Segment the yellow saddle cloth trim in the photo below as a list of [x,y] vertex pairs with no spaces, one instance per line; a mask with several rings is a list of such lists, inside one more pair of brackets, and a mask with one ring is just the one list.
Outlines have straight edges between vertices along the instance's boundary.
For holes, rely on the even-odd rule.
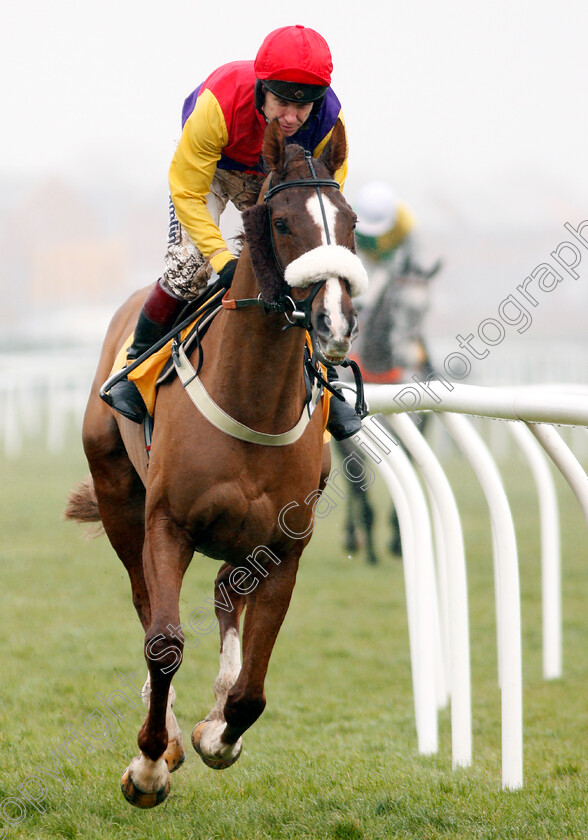
[[[166,364],[171,356],[172,339],[137,367],[129,373],[128,378],[135,383],[145,403],[149,415],[153,415],[157,390],[156,384]],[[117,355],[113,366],[112,373],[124,368],[127,363],[126,349],[132,344],[134,337],[134,331],[123,344]],[[182,339],[189,332],[190,326],[182,334]]]
[[[172,338],[171,340],[128,374],[128,378],[135,383],[147,408],[149,415],[153,417],[157,390],[157,382],[164,368],[171,356]],[[134,331],[123,344],[116,357],[111,373],[115,373],[125,367],[127,362],[126,349],[133,343]],[[329,442],[331,435],[326,431],[331,393],[325,390],[322,396],[322,405],[324,442]],[[184,339],[189,333],[198,319],[197,316],[193,322],[182,331],[180,338]],[[306,344],[310,351],[312,350],[310,336],[306,332]],[[326,368],[320,363],[321,373],[326,380]]]

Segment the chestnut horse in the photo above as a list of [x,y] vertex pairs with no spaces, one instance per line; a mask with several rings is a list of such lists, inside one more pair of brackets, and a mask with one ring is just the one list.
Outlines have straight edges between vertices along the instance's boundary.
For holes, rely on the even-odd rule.
[[[223,562],[215,581],[215,608],[220,630],[220,671],[214,683],[215,706],[192,732],[193,746],[207,765],[218,770],[230,766],[240,755],[243,734],[265,709],[264,681],[273,646],[289,605],[300,557],[312,534],[314,506],[331,470],[329,447],[323,443],[322,411],[310,411],[302,368],[307,329],[322,362],[343,363],[357,332],[357,317],[350,296],[365,291],[368,277],[353,249],[355,216],[332,177],[347,156],[344,130],[339,122],[320,158],[315,160],[298,145],[288,145],[276,121],[267,128],[262,154],[269,172],[256,205],[243,213],[244,241],[230,291],[201,341],[203,363],[197,380],[229,418],[227,430],[215,425],[194,407],[179,378],[159,387],[148,468],[142,427],[113,412],[99,397],[100,384],[109,376],[119,349],[131,333],[147,289],[134,295],[117,312],[108,330],[84,420],[83,440],[92,478],[71,495],[68,518],[85,518],[79,505],[94,499],[107,536],[130,575],[134,604],[145,632],[145,654],[149,675],[143,694],[149,711],[137,737],[140,750],[121,777],[124,797],[141,808],[162,803],[170,790],[170,773],[184,761],[182,738],[173,710],[175,694],[170,682],[182,659],[185,637],[180,623],[179,599],[182,580],[195,550]],[[239,636],[240,617],[245,607],[242,665]],[[255,429],[255,443],[246,437]]]

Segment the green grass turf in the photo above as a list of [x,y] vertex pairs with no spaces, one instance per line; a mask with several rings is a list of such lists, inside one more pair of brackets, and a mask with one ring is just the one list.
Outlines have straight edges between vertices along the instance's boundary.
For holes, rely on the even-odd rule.
[[[497,687],[493,575],[488,510],[468,464],[453,456],[447,465],[462,517],[467,553],[472,655],[473,767],[452,771],[449,709],[439,713],[440,747],[435,757],[417,755],[402,565],[388,556],[375,568],[342,550],[343,501],[319,526],[303,559],[292,604],[276,645],[267,680],[268,709],[245,737],[240,762],[222,773],[207,769],[189,746],[186,764],[172,776],[172,791],[165,804],[149,812],[128,806],[119,790],[120,775],[136,751],[136,735],[144,717],[138,701],[132,707],[117,706],[125,714],[107,742],[93,750],[73,740],[69,756],[62,750],[70,734],[84,731],[84,721],[119,685],[118,671],[143,680],[142,634],[132,606],[127,576],[105,538],[86,542],[80,528],[59,518],[69,489],[87,470],[75,440],[68,455],[52,456],[34,450],[12,462],[0,456],[0,653],[0,838],[190,838],[254,840],[292,838],[588,838],[586,757],[588,740],[586,644],[588,640],[586,531],[576,500],[561,480],[557,482],[561,513],[564,575],[564,678],[547,684],[542,678],[538,514],[534,487],[526,464],[515,459],[504,467],[503,476],[515,518],[520,556],[523,626],[524,788],[516,792],[501,791],[500,695]],[[214,631],[188,652],[174,682],[178,695],[176,710],[188,746],[191,728],[212,706],[219,642]],[[182,591],[182,615],[187,616],[211,595],[216,563],[196,556]],[[18,791],[41,768],[52,769],[54,756],[61,756],[62,780],[44,775],[48,791],[38,811]],[[384,554],[386,501],[380,487],[377,540]],[[27,806],[24,816],[14,798]]]

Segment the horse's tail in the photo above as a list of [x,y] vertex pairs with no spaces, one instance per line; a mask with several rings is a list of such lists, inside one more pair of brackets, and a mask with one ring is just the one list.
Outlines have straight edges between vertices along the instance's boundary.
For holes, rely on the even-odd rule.
[[[96,523],[101,521],[96,494],[92,477],[89,474],[85,479],[73,488],[69,495],[64,512],[64,519],[75,521],[81,523]],[[102,528],[98,528],[91,536],[99,536],[102,532]]]

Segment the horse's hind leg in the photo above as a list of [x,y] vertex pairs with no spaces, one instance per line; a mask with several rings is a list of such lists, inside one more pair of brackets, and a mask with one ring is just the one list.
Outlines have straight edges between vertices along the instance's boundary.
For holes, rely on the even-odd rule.
[[84,421],[83,434],[84,449],[89,464],[99,509],[100,517],[111,544],[127,570],[131,583],[133,601],[143,628],[147,627],[150,621],[150,605],[142,567],[142,552],[145,532],[144,517],[145,491],[141,481],[128,457],[115,420],[107,407],[96,397],[89,402]]
[[[206,721],[194,731],[198,744],[196,749],[209,766],[221,768],[227,766],[226,759],[233,748],[240,752],[242,734],[256,721],[265,708],[264,682],[272,650],[289,605],[296,578],[299,558],[302,547],[297,547],[295,552],[274,566],[270,561],[267,575],[246,598],[246,608],[243,632],[243,662],[236,680],[228,691],[224,705],[222,727],[212,720]],[[230,647],[226,648],[227,654],[235,650],[236,640],[228,637]],[[227,673],[230,680],[237,669],[235,664]]]
[[240,618],[245,602],[245,596],[237,593],[230,585],[229,580],[233,567],[225,563],[219,571],[215,583],[215,609],[219,624],[221,646],[219,672],[213,687],[216,703],[204,720],[197,724],[192,733],[193,746],[207,766],[216,769],[223,769],[234,763],[239,757],[241,750],[241,738],[234,744],[225,745],[219,739],[225,727],[224,709],[229,691],[237,680],[241,667],[239,626]]

